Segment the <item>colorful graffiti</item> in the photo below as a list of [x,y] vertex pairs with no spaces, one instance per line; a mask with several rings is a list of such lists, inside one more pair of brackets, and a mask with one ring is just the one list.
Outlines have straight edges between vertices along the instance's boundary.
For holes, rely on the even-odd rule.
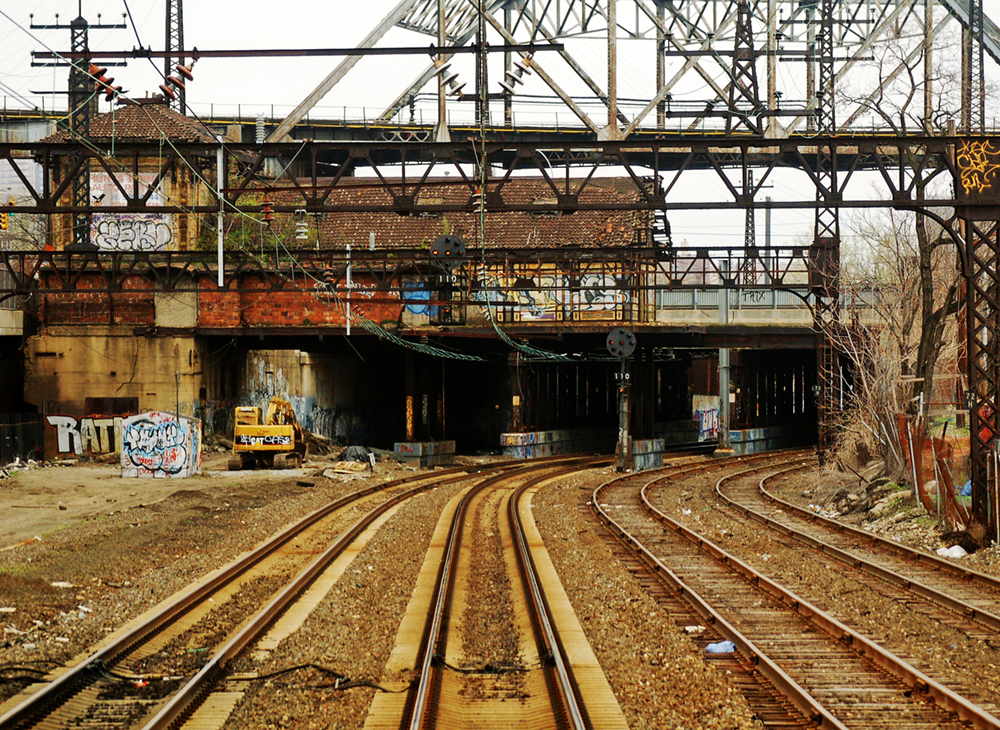
[[58,454],[95,455],[116,453],[119,449],[122,420],[121,416],[109,417],[88,417],[80,419],[65,415],[51,415],[46,417],[46,422],[56,430],[56,445]]
[[577,277],[544,274],[531,276],[487,276],[481,282],[482,287],[472,293],[472,300],[510,311],[512,318],[521,321],[552,321],[572,316],[584,319],[612,317],[630,301],[629,292],[620,288],[620,284],[614,275],[606,274],[590,274]]
[[413,315],[433,317],[437,315],[438,306],[428,304],[432,297],[432,292],[430,287],[424,282],[408,282],[403,284],[402,298],[405,303],[405,307],[406,311]]
[[718,438],[719,430],[719,408],[711,408],[713,409],[696,410],[694,416],[699,425],[699,431],[698,440],[703,441]]
[[122,419],[121,444],[121,464],[123,477],[168,477],[181,478],[201,473],[201,423],[196,420],[154,411]]

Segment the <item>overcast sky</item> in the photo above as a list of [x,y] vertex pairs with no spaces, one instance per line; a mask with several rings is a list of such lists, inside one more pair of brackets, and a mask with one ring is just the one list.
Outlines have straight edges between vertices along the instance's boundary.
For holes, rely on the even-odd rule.
[[[188,0],[185,4],[185,46],[206,49],[322,48],[357,46],[399,0],[367,0],[358,3],[341,0],[294,0],[284,3],[260,0]],[[189,84],[188,101],[199,113],[207,112],[212,103],[222,113],[252,115],[275,108],[275,115],[282,117],[307,96],[341,59],[325,57],[308,59],[204,59],[195,65],[195,80]],[[66,89],[66,69],[31,67],[32,50],[68,50],[70,37],[68,30],[30,30],[31,23],[53,23],[58,12],[60,24],[68,24],[78,13],[78,0],[0,0],[0,96],[6,96],[8,107],[40,106],[42,95],[31,93]],[[130,7],[136,30],[126,17],[124,30],[91,30],[90,45],[93,49],[129,50],[140,44],[161,51],[164,44],[164,0],[82,0],[83,15],[94,25],[100,12],[102,23],[123,22],[122,13]],[[321,107],[380,107],[392,100],[427,60],[423,55],[398,58],[367,58],[321,103]],[[652,68],[645,58],[636,68],[624,57],[634,45],[622,42],[619,75],[619,96],[649,97]],[[134,97],[155,91],[162,81],[148,60],[130,60],[127,67],[111,68],[111,73]],[[429,45],[431,38],[395,28],[379,45]],[[597,39],[574,53],[583,65],[600,63],[604,45]],[[988,15],[1000,21],[1000,0],[985,0]],[[45,108],[64,108],[65,96],[46,96]],[[703,89],[692,89],[692,93],[703,99]],[[786,73],[790,64],[779,64],[781,73]],[[603,73],[594,75],[604,85]]]
[[[310,48],[354,47],[395,5],[398,0],[367,0],[363,3],[303,0],[281,3],[246,0],[231,2],[188,0],[184,5],[186,48],[211,49]],[[270,104],[291,108],[307,96],[341,59],[325,57],[310,59],[204,59],[194,66],[195,80],[188,86],[188,101],[201,111],[213,103],[232,109],[226,113],[235,113],[237,103],[253,111],[269,111]],[[70,41],[70,30],[30,30],[32,12],[34,24],[52,24],[59,12],[59,24],[68,24],[79,13],[77,0],[35,0],[31,4],[0,0],[0,26],[0,84],[0,94],[30,98],[33,104],[40,104],[39,96],[30,92],[66,89],[66,69],[31,68],[32,50],[67,51]],[[138,35],[127,18],[125,30],[91,30],[89,42],[92,49],[129,50],[139,45],[163,50],[165,21],[163,0],[128,0]],[[379,92],[377,80],[387,78],[377,59],[365,59],[331,99],[340,104],[376,105],[391,92]],[[135,97],[156,91],[161,81],[148,60],[130,60],[127,67],[111,68],[109,73]],[[123,0],[82,0],[84,17],[94,25],[100,12],[102,24],[121,23],[126,4]],[[396,29],[383,44],[422,45],[430,43],[428,38]],[[7,99],[10,106],[25,106],[24,100]],[[54,97],[48,96],[45,108],[51,108]]]

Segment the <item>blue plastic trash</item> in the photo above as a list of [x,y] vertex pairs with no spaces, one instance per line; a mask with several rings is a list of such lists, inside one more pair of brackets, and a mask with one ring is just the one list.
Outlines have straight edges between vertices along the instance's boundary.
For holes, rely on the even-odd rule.
[[972,489],[971,484],[971,478],[961,489],[960,496],[971,496]]
[[706,646],[706,652],[716,654],[733,653],[735,650],[735,646],[733,642],[727,640],[717,643],[710,644]]

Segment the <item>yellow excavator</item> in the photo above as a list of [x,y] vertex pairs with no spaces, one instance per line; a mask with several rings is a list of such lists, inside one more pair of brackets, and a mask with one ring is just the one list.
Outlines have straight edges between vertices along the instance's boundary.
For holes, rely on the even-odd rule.
[[273,397],[268,405],[266,415],[262,421],[262,409],[258,407],[236,407],[233,453],[229,461],[229,470],[259,467],[266,468],[301,468],[306,454],[306,444],[303,432],[298,423],[290,403],[279,397]]

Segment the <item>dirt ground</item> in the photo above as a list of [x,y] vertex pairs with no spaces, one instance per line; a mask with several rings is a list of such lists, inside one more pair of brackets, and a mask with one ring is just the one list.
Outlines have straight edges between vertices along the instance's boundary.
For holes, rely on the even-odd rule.
[[315,474],[318,468],[330,465],[325,461],[312,460],[301,470],[279,470],[227,471],[228,453],[214,451],[203,454],[202,475],[186,478],[122,478],[120,465],[70,461],[68,465],[55,461],[22,469],[6,467],[9,478],[0,478],[0,551],[37,539],[45,540],[45,535],[64,529],[75,522],[140,506],[154,504],[182,490],[212,491],[215,487],[264,480],[283,480],[295,477],[305,478]]

